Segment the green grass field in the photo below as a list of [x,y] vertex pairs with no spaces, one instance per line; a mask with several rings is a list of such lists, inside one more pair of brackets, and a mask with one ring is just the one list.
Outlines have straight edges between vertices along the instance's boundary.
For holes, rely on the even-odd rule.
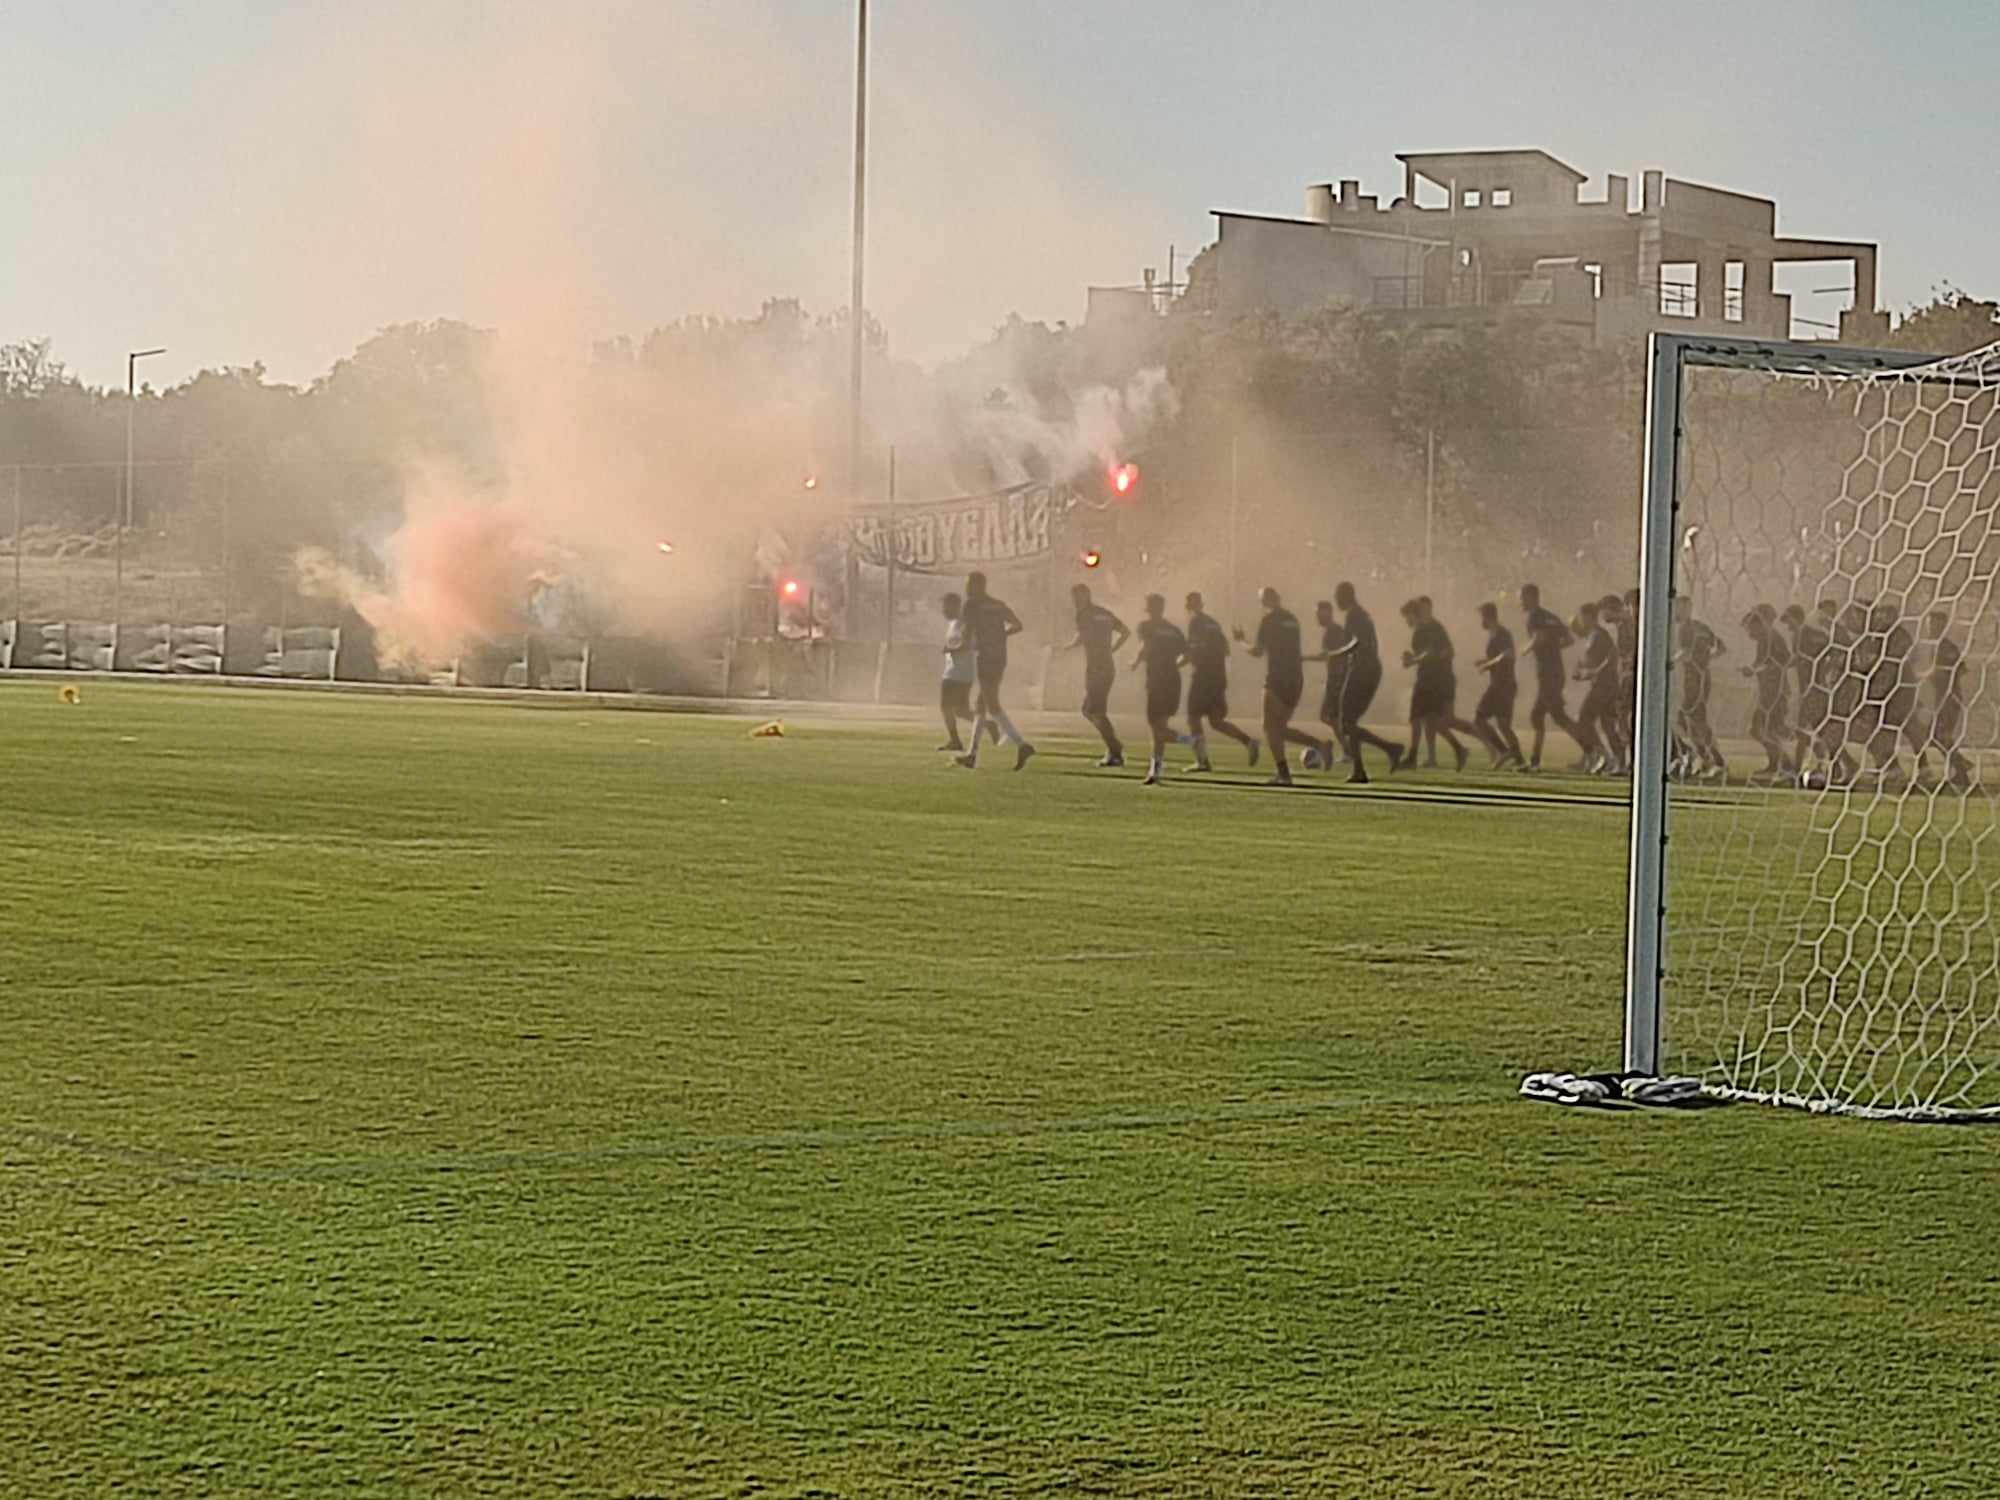
[[785,740],[751,741],[741,719],[87,683],[76,707],[40,683],[0,687],[0,784],[8,851],[0,1002],[0,1494],[1180,1495],[1982,1495],[2000,1487],[1990,1422],[2000,1391],[2000,1137],[1734,1109],[1692,1113],[1570,1113],[1513,1097],[1524,1070],[1616,1061],[1626,817],[1594,784],[1418,776],[1371,789],[1271,793],[1234,780],[1145,791],[1057,739],[1024,775],[938,765],[930,726],[795,724]]

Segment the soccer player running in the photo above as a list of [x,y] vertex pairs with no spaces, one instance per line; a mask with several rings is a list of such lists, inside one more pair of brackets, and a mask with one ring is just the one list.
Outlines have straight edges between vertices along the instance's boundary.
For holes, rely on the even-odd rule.
[[1348,671],[1342,694],[1340,722],[1341,736],[1353,768],[1348,779],[1351,784],[1367,784],[1369,780],[1360,751],[1364,744],[1377,747],[1388,757],[1391,774],[1401,768],[1407,754],[1414,755],[1414,745],[1409,751],[1366,730],[1360,723],[1380,687],[1382,672],[1378,635],[1371,616],[1362,608],[1352,582],[1342,581],[1335,589],[1335,605],[1343,611],[1343,627],[1348,639],[1331,655],[1347,659]]
[[971,696],[975,675],[975,653],[970,644],[961,614],[962,596],[951,591],[942,600],[942,612],[947,624],[942,651],[945,659],[940,691],[940,708],[947,734],[947,741],[937,748],[941,751],[962,753],[965,748],[960,738],[959,720],[973,720]]
[[1630,774],[1636,749],[1636,720],[1638,665],[1637,639],[1640,595],[1638,589],[1632,588],[1622,597],[1609,593],[1600,602],[1600,616],[1607,629],[1613,633],[1618,650],[1622,693],[1617,720],[1618,738],[1623,748],[1622,763],[1617,769],[1623,774]]
[[1474,723],[1484,729],[1482,737],[1495,746],[1494,770],[1510,764],[1521,766],[1527,764],[1513,726],[1518,687],[1516,671],[1516,648],[1513,634],[1501,624],[1497,604],[1488,601],[1479,607],[1479,619],[1487,634],[1483,656],[1473,665],[1486,675],[1487,684],[1475,710]]
[[1192,591],[1184,598],[1189,620],[1186,627],[1187,655],[1191,669],[1187,698],[1189,743],[1197,759],[1189,771],[1210,772],[1204,724],[1245,746],[1251,767],[1258,763],[1259,742],[1229,720],[1227,701],[1227,660],[1230,649],[1227,633],[1204,609],[1203,595]]
[[[1468,734],[1495,749],[1478,725],[1456,717],[1456,685],[1454,650],[1448,631],[1435,617],[1433,601],[1427,596],[1419,596],[1405,608],[1412,625],[1412,642],[1404,663],[1415,668],[1416,676],[1412,697],[1412,723],[1420,723],[1434,746],[1435,737],[1442,737],[1456,756],[1456,769],[1463,772],[1470,756],[1453,731]],[[1429,763],[1436,761],[1433,748]]]
[[1791,653],[1790,664],[1794,678],[1796,710],[1793,727],[1793,764],[1802,772],[1812,766],[1814,757],[1823,755],[1832,760],[1826,743],[1828,722],[1831,711],[1828,654],[1832,646],[1830,609],[1810,619],[1802,605],[1789,605],[1780,617],[1790,636]]
[[1587,684],[1578,719],[1578,736],[1586,742],[1586,769],[1595,773],[1614,772],[1622,762],[1616,722],[1622,708],[1616,640],[1601,620],[1601,601],[1587,601],[1579,607],[1577,622],[1582,651],[1574,676]]
[[1683,595],[1672,602],[1676,628],[1674,662],[1681,667],[1681,695],[1678,713],[1680,737],[1689,754],[1698,764],[1688,768],[1690,773],[1718,780],[1726,778],[1728,767],[1712,727],[1710,712],[1714,660],[1727,650],[1709,626],[1692,615],[1692,601]]
[[1123,746],[1108,715],[1108,700],[1116,677],[1116,654],[1133,633],[1113,612],[1094,603],[1088,586],[1079,582],[1071,589],[1076,621],[1076,634],[1065,649],[1082,648],[1085,654],[1085,691],[1081,709],[1082,717],[1096,729],[1105,745],[1106,755],[1096,763],[1101,767],[1120,767],[1124,765]]
[[1165,618],[1165,597],[1157,593],[1146,596],[1145,614],[1136,631],[1142,646],[1134,668],[1143,668],[1145,674],[1146,714],[1152,738],[1152,752],[1144,785],[1159,785],[1164,768],[1166,746],[1177,738],[1169,721],[1180,708],[1182,693],[1181,665],[1188,652],[1188,640],[1179,627]]
[[982,729],[994,724],[1018,753],[1014,770],[1023,769],[1036,750],[1020,733],[1006,713],[1001,697],[1010,638],[1025,628],[1011,607],[988,593],[986,576],[980,571],[968,574],[962,610],[967,632],[976,653],[975,670],[979,693],[971,744],[965,753],[955,757],[955,763],[968,769],[976,768]]
[[1896,771],[1896,747],[1899,740],[1906,742],[1921,766],[1921,754],[1929,738],[1918,722],[1919,692],[1915,635],[1904,625],[1896,605],[1881,600],[1869,611],[1868,636],[1877,649],[1874,667],[1867,679],[1866,702],[1878,715],[1879,728],[1869,749],[1878,769],[1886,775]]
[[1564,651],[1575,643],[1572,633],[1557,615],[1543,607],[1539,586],[1532,583],[1522,585],[1520,598],[1528,647],[1536,671],[1536,697],[1529,716],[1533,733],[1532,750],[1524,770],[1541,770],[1547,727],[1552,722],[1575,740],[1588,758],[1593,748],[1566,711],[1564,700],[1565,686]]
[[[1331,769],[1336,757],[1335,747],[1340,735],[1340,704],[1350,664],[1349,659],[1339,653],[1347,638],[1331,601],[1323,600],[1316,604],[1315,619],[1321,630],[1321,650],[1305,657],[1306,662],[1326,664],[1326,676],[1318,720],[1332,732],[1319,748],[1327,769]],[[1338,753],[1339,758],[1346,758],[1343,747]]]
[[[1294,784],[1285,750],[1287,742],[1316,747],[1318,741],[1290,727],[1290,720],[1303,693],[1303,668],[1300,624],[1295,615],[1283,607],[1278,590],[1267,586],[1260,592],[1260,603],[1265,611],[1249,653],[1266,661],[1266,680],[1263,699],[1263,730],[1275,767],[1268,785],[1289,786]],[[1236,632],[1238,640],[1245,639],[1239,626]]]
[[1740,670],[1755,685],[1750,735],[1765,751],[1768,765],[1757,775],[1769,781],[1796,769],[1789,763],[1786,742],[1790,735],[1787,680],[1792,670],[1792,646],[1779,627],[1776,606],[1761,602],[1745,614],[1742,625],[1754,644],[1753,662]]
[[[1946,758],[1951,784],[1961,789],[1971,786],[1974,775],[1972,764],[1961,752],[1965,714],[1963,648],[1948,635],[1949,617],[1945,612],[1935,610],[1925,616],[1921,638],[1929,650],[1930,668],[1926,680],[1932,696],[1932,713],[1924,748],[1935,747]],[[1918,777],[1925,775],[1924,751],[1918,751]]]

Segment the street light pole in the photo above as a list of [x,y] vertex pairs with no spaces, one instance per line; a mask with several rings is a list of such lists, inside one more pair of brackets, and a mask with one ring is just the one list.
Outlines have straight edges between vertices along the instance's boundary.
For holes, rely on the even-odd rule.
[[112,632],[112,669],[116,670],[119,631],[122,620],[122,586],[124,537],[133,520],[134,458],[134,431],[136,400],[136,364],[141,359],[166,353],[165,347],[128,352],[127,398],[125,433],[125,456],[120,513],[117,519],[114,553],[115,557]]
[[123,525],[129,527],[133,520],[134,433],[134,422],[136,403],[136,364],[140,359],[165,354],[165,347],[128,352],[128,363],[126,425]]

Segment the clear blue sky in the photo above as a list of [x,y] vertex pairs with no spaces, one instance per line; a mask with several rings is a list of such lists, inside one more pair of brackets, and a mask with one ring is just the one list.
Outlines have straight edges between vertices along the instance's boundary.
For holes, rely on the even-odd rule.
[[[0,178],[8,250],[0,259],[0,340],[45,334],[88,380],[121,380],[124,349],[164,342],[173,352],[149,369],[163,383],[204,365],[265,360],[279,379],[308,379],[384,323],[446,315],[585,338],[644,329],[687,312],[746,313],[767,295],[796,295],[822,311],[846,300],[852,0],[341,0],[195,0],[147,5],[68,0],[9,9],[0,80],[10,110]],[[1435,0],[1421,7],[1308,0],[875,0],[870,301],[902,353],[929,359],[953,352],[1006,316],[1079,319],[1086,283],[1125,283],[1208,240],[1212,207],[1296,214],[1305,183],[1345,176],[1392,194],[1397,150],[1542,146],[1601,180],[1648,169],[1778,198],[1781,232],[1882,242],[1882,299],[1899,309],[1946,279],[1986,296],[2000,295],[2000,133],[1992,114],[2000,9],[1992,0],[1644,5]]]

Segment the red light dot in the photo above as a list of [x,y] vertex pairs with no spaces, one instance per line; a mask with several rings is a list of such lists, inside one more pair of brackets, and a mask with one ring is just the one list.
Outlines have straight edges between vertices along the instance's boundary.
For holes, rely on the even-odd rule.
[[798,594],[800,585],[794,580],[787,580],[782,587],[782,592],[788,597],[794,597]]

